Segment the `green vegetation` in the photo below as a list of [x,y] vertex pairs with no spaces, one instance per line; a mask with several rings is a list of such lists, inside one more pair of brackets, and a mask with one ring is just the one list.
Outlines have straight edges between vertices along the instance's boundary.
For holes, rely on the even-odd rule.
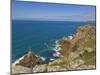
[[60,40],[57,42],[61,45],[65,44],[67,41],[65,40]]
[[[95,65],[96,61],[95,63],[96,57],[96,53],[95,46],[96,42],[95,37],[95,26],[82,26],[80,27],[79,27],[76,34],[73,38],[74,39],[68,40],[59,40],[58,42],[61,46],[60,45],[61,49],[59,52],[60,52],[60,53],[63,57],[59,63],[57,62],[54,63],[50,66],[53,66],[58,65],[62,67],[62,66],[66,67],[70,67],[75,65],[73,64],[74,65],[69,65],[73,62],[74,62],[78,65],[76,66],[81,65],[83,64],[84,65]],[[73,53],[73,56],[70,54]],[[84,64],[82,63],[84,62]]]
[[[60,59],[60,61],[56,62],[53,63],[48,66],[59,66],[63,68],[69,68],[70,67],[70,63],[71,61],[67,58],[63,57],[65,58]],[[59,60],[59,59],[58,58],[58,60]]]
[[90,39],[86,42],[85,43],[83,46],[84,47],[94,47],[96,45],[93,45],[97,42],[96,41],[95,39]]
[[85,51],[80,57],[80,59],[84,60],[86,62],[83,64],[90,65],[95,65],[96,61],[95,63],[96,58],[95,60],[96,54],[96,52],[95,51],[89,52]]

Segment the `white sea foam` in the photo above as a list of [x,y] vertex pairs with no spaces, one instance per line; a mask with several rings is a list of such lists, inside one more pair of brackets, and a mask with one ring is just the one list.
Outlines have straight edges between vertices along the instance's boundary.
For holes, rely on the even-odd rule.
[[72,36],[68,36],[69,39],[72,39],[74,37]]
[[[60,53],[58,51],[62,49],[61,48],[58,42],[60,40],[56,40],[55,43],[55,47],[52,48],[52,50],[56,51],[53,55],[55,57],[59,57],[60,55]],[[23,56],[14,62],[12,65],[15,66],[15,64],[19,63],[19,61],[23,59],[25,55]],[[64,37],[61,39],[65,40],[72,39],[74,37],[72,36],[67,36],[69,37]],[[44,61],[47,59],[45,57],[41,57],[37,55],[35,56],[39,57]],[[44,45],[46,45],[48,49],[50,48],[45,42]],[[53,58],[49,59],[52,60],[53,60]]]
[[[60,40],[56,40],[55,43],[55,48],[54,46],[53,50],[56,51],[53,55],[55,57],[59,57],[60,55],[59,50],[61,50],[61,46],[60,48],[61,45],[57,42]],[[69,36],[68,37],[64,37],[61,39],[65,40],[68,40],[73,38],[73,36]]]
[[61,39],[65,40],[68,40],[73,38],[73,36],[69,36],[68,37],[64,37]]
[[51,58],[50,60],[52,61],[56,59]]
[[12,65],[13,66],[14,66],[18,63],[20,63],[18,62],[24,58],[24,56],[21,57],[15,61]]
[[61,54],[57,51],[52,55],[55,57],[59,57],[60,55]]
[[61,45],[57,42],[60,40],[56,40],[55,44],[56,42],[55,47],[55,51],[58,51],[62,48],[60,48]]
[[61,38],[64,40],[68,40],[68,38],[66,37]]
[[53,54],[54,57],[59,57],[60,53],[57,51],[61,50],[60,46],[58,42],[60,40],[56,40],[55,43],[55,47],[52,49],[56,52],[54,53]]
[[41,61],[45,61],[47,59],[44,57],[39,57],[43,60]]

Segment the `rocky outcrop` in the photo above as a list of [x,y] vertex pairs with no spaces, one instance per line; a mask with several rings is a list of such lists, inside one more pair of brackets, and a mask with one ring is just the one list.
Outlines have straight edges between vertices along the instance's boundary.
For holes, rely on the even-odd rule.
[[[57,58],[59,59],[55,60],[51,63],[49,64],[53,65],[56,65],[63,66],[67,68],[66,70],[72,70],[83,69],[81,68],[86,69],[95,69],[95,63],[96,65],[95,59],[96,61],[96,54],[95,56],[96,52],[96,35],[95,37],[96,33],[95,26],[80,26],[77,30],[76,34],[74,35],[72,39],[64,40],[62,39],[58,41],[59,45],[60,45],[60,49],[59,52],[61,56],[64,56],[59,58],[61,59]],[[67,66],[64,66],[65,65]]]
[[13,66],[12,67],[11,73],[15,75],[15,74],[19,74],[18,75],[22,73],[32,73],[31,69],[23,66],[18,65],[16,66],[17,65]]
[[65,55],[71,54],[70,53],[75,51],[80,50],[82,51],[83,49],[88,51],[92,51],[95,50],[95,41],[96,43],[95,38],[95,34],[96,34],[95,30],[95,26],[80,26],[77,30],[76,34],[75,34],[71,40],[66,40],[68,41],[64,40],[60,40],[59,43],[61,46],[61,50],[59,51],[62,55],[66,56]]
[[12,66],[12,74],[21,73],[33,73],[33,67],[36,67],[34,66],[39,65],[43,63],[43,59],[42,61],[41,57],[37,56],[38,55],[33,54],[31,50],[29,50],[28,53],[23,56],[24,57],[20,59],[22,60],[20,60]]
[[47,64],[44,64],[40,65],[36,65],[33,69],[33,71],[34,73],[39,72],[47,72]]
[[23,59],[19,61],[20,62],[15,65],[20,65],[25,67],[32,68],[36,65],[42,64],[42,62],[43,62],[41,58],[33,54],[31,50],[29,50],[29,52],[25,55]]

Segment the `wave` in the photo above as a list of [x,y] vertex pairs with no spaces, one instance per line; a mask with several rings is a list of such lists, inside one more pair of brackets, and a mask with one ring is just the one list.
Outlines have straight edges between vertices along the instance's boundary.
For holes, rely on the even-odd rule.
[[[49,46],[47,43],[44,43],[44,44],[47,48],[47,50],[44,50],[40,51],[36,54],[39,54],[34,56],[39,57],[44,61],[46,61],[46,57],[38,56],[40,54],[44,52],[49,50],[54,51],[55,51],[52,56],[55,57],[59,57],[60,55],[59,50],[61,50],[61,46],[60,48],[61,45],[57,42],[60,42],[58,41],[62,39],[65,40],[72,39],[74,37],[72,36],[67,36],[69,37],[64,37],[55,41],[54,47]],[[18,62],[19,64],[19,61],[23,59],[25,55],[21,57],[15,61],[12,65],[13,66],[15,66]],[[55,59],[56,58],[50,58],[51,61]]]
[[53,55],[55,57],[59,57],[60,55],[59,50],[61,50],[61,49],[60,45],[61,46],[58,42],[60,41],[58,40],[68,40],[73,38],[73,36],[64,37],[66,36],[64,36],[63,38],[55,41],[55,48],[54,46],[53,50],[56,51]]
[[50,58],[50,61],[52,61],[56,59]]
[[36,57],[42,59],[40,60],[45,61],[46,59],[46,58],[41,56],[35,55]]
[[73,36],[69,36],[68,37],[64,37],[61,39],[65,40],[68,40],[73,38]]

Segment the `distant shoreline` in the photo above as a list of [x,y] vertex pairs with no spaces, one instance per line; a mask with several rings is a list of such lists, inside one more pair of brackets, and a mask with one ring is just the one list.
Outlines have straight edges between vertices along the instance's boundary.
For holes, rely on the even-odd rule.
[[91,22],[96,23],[96,21],[63,21],[57,20],[59,21],[53,20],[11,20],[14,21],[39,21],[43,22],[41,21],[46,22],[46,21],[55,22],[85,22],[83,23],[87,22]]

